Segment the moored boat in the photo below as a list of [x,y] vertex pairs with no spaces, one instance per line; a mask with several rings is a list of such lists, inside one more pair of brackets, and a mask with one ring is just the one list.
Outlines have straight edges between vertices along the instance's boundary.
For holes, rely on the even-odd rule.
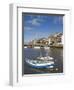
[[[40,48],[40,56],[34,59],[26,58],[25,59],[26,63],[30,66],[34,68],[53,68],[54,66],[54,58],[49,56],[48,53],[47,49],[46,52],[47,50],[46,55],[47,56],[42,56],[42,52]],[[44,50],[43,48],[42,50]]]
[[39,57],[36,59],[29,59],[27,58],[25,59],[26,63],[34,68],[53,68],[54,67],[54,63],[53,58],[49,56],[50,57]]

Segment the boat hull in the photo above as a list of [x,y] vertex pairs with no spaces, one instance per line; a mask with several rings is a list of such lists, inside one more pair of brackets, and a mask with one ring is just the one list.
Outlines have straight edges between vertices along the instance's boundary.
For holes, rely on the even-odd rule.
[[39,66],[32,65],[28,64],[33,68],[41,69],[46,68],[53,68],[54,66],[52,63],[51,65]]
[[33,68],[53,68],[54,66],[54,62],[53,61],[47,64],[33,64],[28,61],[30,60],[26,60],[26,63]]

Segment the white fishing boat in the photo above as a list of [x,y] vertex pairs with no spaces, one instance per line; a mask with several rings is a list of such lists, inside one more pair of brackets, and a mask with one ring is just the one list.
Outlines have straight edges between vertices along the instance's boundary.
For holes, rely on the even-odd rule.
[[43,60],[47,57],[40,57],[40,59],[35,60],[37,59],[30,59],[26,58],[26,63],[34,68],[53,68],[54,66],[54,60],[53,62],[50,57],[50,61],[49,59],[45,60]]
[[35,68],[53,68],[54,66],[54,58],[49,56],[47,53],[45,57],[43,56],[42,55],[40,51],[40,56],[35,59],[33,59],[25,58],[26,63],[32,67]]

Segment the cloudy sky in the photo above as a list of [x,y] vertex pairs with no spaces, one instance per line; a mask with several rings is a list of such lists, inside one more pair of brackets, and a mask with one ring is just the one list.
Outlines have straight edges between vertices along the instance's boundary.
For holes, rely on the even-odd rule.
[[34,39],[43,38],[43,37],[47,37],[52,34],[60,32],[63,32],[63,16],[59,15],[45,15],[31,14],[23,14],[23,21],[24,35],[24,42],[28,42]]

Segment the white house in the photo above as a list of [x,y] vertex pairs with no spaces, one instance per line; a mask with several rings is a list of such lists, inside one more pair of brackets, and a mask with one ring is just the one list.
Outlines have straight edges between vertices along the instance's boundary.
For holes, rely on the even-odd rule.
[[49,39],[48,37],[48,45],[50,45],[51,41],[50,37]]

